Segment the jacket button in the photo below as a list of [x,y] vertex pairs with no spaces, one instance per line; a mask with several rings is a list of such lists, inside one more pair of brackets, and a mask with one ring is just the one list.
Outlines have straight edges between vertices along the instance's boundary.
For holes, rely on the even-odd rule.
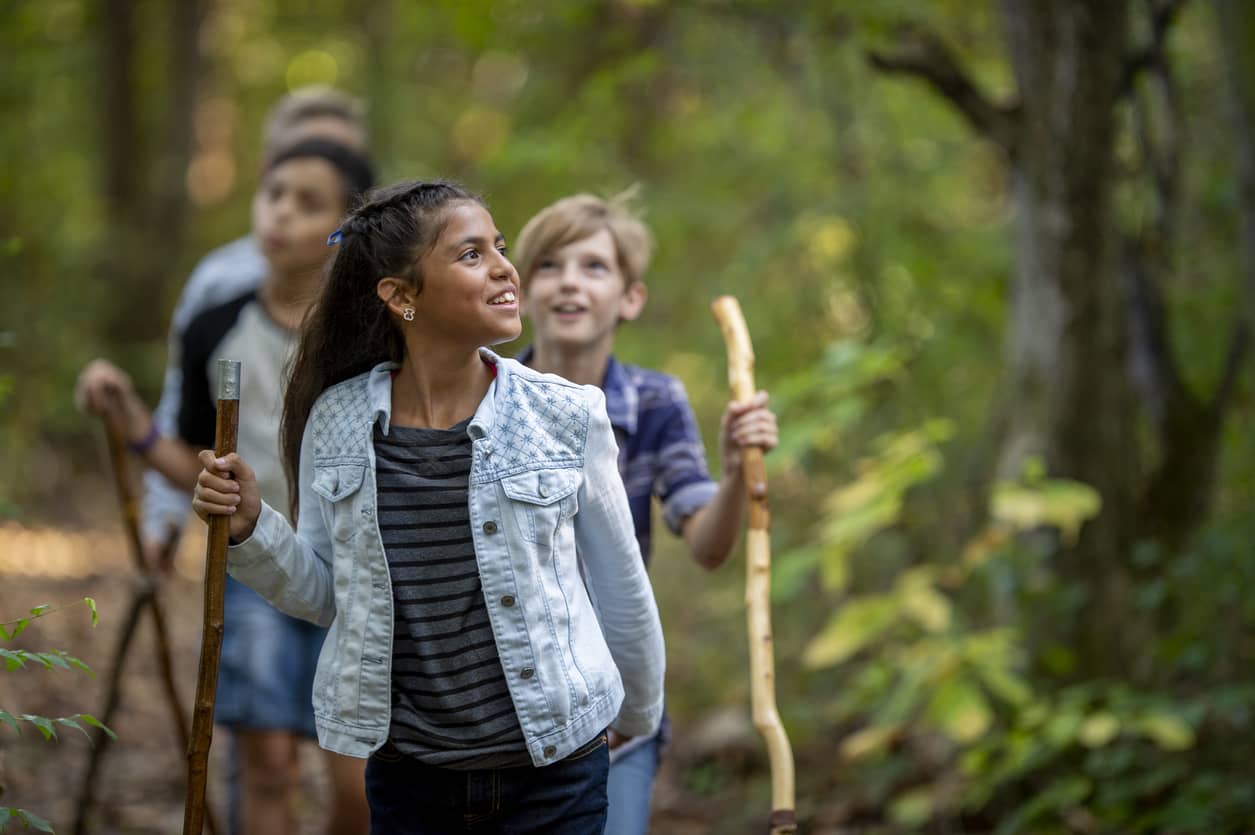
[[543,749],[543,755],[545,758],[549,758],[553,757],[556,753],[556,747],[551,745],[547,746]]
[[515,602],[515,598],[511,595],[505,595],[500,599],[501,604],[506,607],[510,607],[514,606]]
[[520,674],[522,679],[531,679],[534,675],[534,669],[529,667],[522,669]]
[[545,484],[541,484],[538,488],[538,492],[540,497],[547,497],[549,494],[549,488]]
[[492,534],[496,533],[497,529],[497,525],[495,521],[488,521],[483,524],[483,531],[487,534]]

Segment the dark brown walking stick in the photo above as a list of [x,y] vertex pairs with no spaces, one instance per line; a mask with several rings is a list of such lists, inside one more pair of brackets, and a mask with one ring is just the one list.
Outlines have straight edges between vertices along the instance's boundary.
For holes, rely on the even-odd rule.
[[[132,640],[145,611],[151,614],[154,629],[155,647],[163,691],[173,719],[181,750],[186,751],[189,738],[188,722],[184,713],[174,673],[165,611],[159,593],[163,569],[170,563],[179,538],[179,530],[172,526],[162,546],[158,566],[150,565],[145,555],[141,537],[139,503],[128,476],[128,461],[126,447],[114,409],[104,415],[104,426],[116,493],[120,503],[124,526],[133,563],[137,572],[136,586],[112,659],[102,722],[109,725],[121,701],[121,683]],[[88,830],[87,817],[94,800],[95,778],[112,738],[97,732],[81,785],[74,829],[75,835],[84,835]],[[218,831],[212,816],[208,821],[211,834]]]
[[[203,621],[203,632],[192,726],[192,735],[188,750],[188,792],[186,801],[183,835],[201,835],[206,811],[205,801],[209,752],[212,740],[213,720],[223,631],[226,561],[229,536],[229,516],[215,515],[209,518],[205,570]],[[218,359],[218,395],[215,437],[215,453],[219,458],[236,451],[241,367],[238,361]]]
[[[796,832],[794,765],[791,747],[777,711],[774,678],[774,660],[770,614],[770,572],[771,558],[766,474],[762,448],[748,448],[743,451],[743,470],[747,493],[749,515],[746,545],[746,596],[751,682],[752,721],[767,745],[772,782],[772,809],[769,820],[770,835],[782,835]],[[733,398],[741,402],[751,400],[755,393],[753,348],[738,301],[732,296],[721,296],[712,303],[712,311],[722,330],[728,354],[728,375]]]

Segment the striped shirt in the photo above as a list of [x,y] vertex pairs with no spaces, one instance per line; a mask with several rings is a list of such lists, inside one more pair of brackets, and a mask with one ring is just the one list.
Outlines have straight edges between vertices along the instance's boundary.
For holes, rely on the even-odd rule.
[[392,426],[386,436],[377,424],[375,438],[379,529],[389,565],[395,606],[390,742],[401,752],[431,765],[454,769],[500,768],[532,764],[499,659],[482,592],[469,518],[468,483],[471,461],[471,440],[467,432],[469,419],[445,431]]

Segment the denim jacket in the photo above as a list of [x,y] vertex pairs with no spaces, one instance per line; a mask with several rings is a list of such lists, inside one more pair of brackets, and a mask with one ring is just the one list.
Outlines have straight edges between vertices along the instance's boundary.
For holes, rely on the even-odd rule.
[[[469,513],[484,597],[501,663],[532,761],[537,767],[561,760],[608,725],[628,736],[651,734],[662,715],[664,648],[658,613],[637,544],[625,491],[616,464],[617,450],[601,390],[537,372],[481,348],[483,358],[496,366],[496,377],[470,423],[472,466],[468,491]],[[392,649],[394,617],[390,574],[376,519],[375,459],[372,435],[377,420],[387,433],[391,403],[391,363],[327,389],[313,407],[303,437],[300,462],[299,519],[295,533],[281,514],[264,503],[252,536],[229,549],[228,571],[288,614],[331,627],[319,659],[312,697],[320,744],[331,751],[364,758],[385,744],[390,726]]]

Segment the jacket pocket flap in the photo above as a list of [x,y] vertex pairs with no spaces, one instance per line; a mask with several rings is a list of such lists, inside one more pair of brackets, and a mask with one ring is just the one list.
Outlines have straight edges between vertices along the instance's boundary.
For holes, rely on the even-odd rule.
[[331,465],[314,465],[314,477],[310,488],[330,502],[338,502],[358,490],[363,482],[365,465],[356,463],[342,463]]
[[502,479],[502,486],[507,496],[514,500],[542,506],[549,505],[569,495],[577,489],[580,481],[578,471],[572,468],[522,472]]

